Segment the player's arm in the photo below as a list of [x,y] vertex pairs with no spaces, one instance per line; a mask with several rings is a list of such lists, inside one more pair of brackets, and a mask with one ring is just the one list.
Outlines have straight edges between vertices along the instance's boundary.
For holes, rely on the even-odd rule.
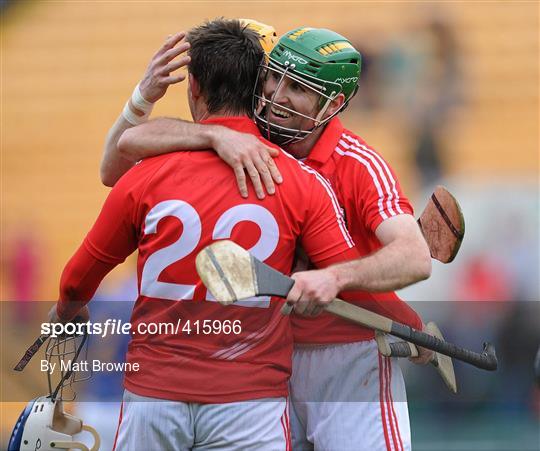
[[79,248],[66,265],[61,278],[59,299],[56,306],[57,320],[67,321],[76,316],[80,309],[84,307],[93,296],[104,277],[117,265],[123,262],[137,247],[137,232],[135,224],[135,215],[138,210],[139,193],[144,187],[146,180],[142,173],[143,169],[138,166],[111,190],[96,221]]
[[181,32],[169,37],[152,59],[142,80],[107,135],[99,174],[104,185],[113,186],[123,174],[141,159],[175,151],[188,150],[215,149],[219,156],[233,168],[241,195],[247,197],[246,171],[251,179],[258,197],[264,198],[263,183],[269,195],[275,192],[275,183],[281,183],[281,176],[272,158],[279,154],[278,150],[265,144],[252,135],[236,132],[224,127],[195,124],[177,119],[160,119],[146,123],[154,103],[164,96],[169,86],[185,79],[184,74],[170,75],[171,72],[186,66],[189,62],[189,56],[184,55],[190,44],[184,41],[185,33]]
[[[287,299],[291,303],[297,302],[295,309],[298,313],[317,314],[323,306],[332,301],[339,292],[349,290],[375,291],[385,292],[394,290],[428,278],[431,272],[431,260],[428,247],[412,215],[407,213],[392,216],[381,222],[379,215],[379,201],[374,197],[370,207],[375,213],[366,215],[365,221],[375,221],[376,225],[375,233],[381,244],[381,248],[373,254],[345,262],[331,265],[324,269],[294,273],[295,284]],[[421,320],[414,310],[399,300],[399,313],[419,328],[423,327]],[[430,360],[431,351],[419,349],[420,354],[414,363],[424,363]],[[403,197],[400,207],[405,212],[412,209]]]
[[122,159],[133,163],[144,158],[181,150],[201,150],[214,149],[221,159],[227,163],[234,171],[240,193],[244,197],[248,196],[246,171],[254,186],[257,196],[261,199],[265,197],[263,185],[269,194],[275,194],[275,183],[281,183],[282,179],[279,171],[273,160],[279,154],[279,150],[266,144],[253,135],[235,131],[226,127],[207,124],[199,124],[172,118],[159,118],[125,131],[118,142],[118,151]]
[[164,44],[156,53],[151,60],[143,78],[126,104],[123,111],[107,134],[100,170],[101,181],[107,186],[113,186],[122,175],[133,166],[135,161],[124,157],[119,153],[117,145],[122,133],[136,125],[143,123],[147,120],[155,103],[164,96],[169,86],[180,82],[186,78],[184,74],[171,75],[171,73],[189,64],[189,57],[184,54],[189,48],[189,43],[184,41],[185,32],[180,32],[168,37]]
[[372,254],[354,261],[336,265],[327,270],[332,272],[340,291],[351,290],[360,290],[374,292],[385,292],[400,289],[429,277],[431,273],[431,260],[429,249],[413,216],[408,214],[402,214],[387,219],[378,226],[375,233],[382,246],[379,250]]
[[[62,321],[68,321],[80,314],[81,309],[83,309],[93,296],[103,279],[116,265],[97,260],[82,244],[67,264],[63,271],[60,282],[60,290],[59,299],[55,309],[51,310],[50,317],[51,322]],[[82,317],[87,316],[86,311]]]
[[368,256],[330,266],[322,270],[305,271],[296,273],[292,276],[295,280],[299,290],[304,293],[304,297],[309,297],[320,304],[329,303],[340,291],[357,290],[372,292],[387,292],[402,288],[411,284],[429,278],[431,271],[431,260],[428,247],[413,217],[407,214],[403,214],[388,219],[380,224],[376,231],[377,236],[381,242],[382,246],[379,250]]
[[[339,292],[350,290],[375,291],[389,291],[429,277],[431,269],[431,260],[427,246],[421,235],[414,219],[411,215],[399,215],[384,221],[377,229],[377,235],[383,245],[380,250],[369,256],[331,265],[323,269],[299,272],[292,275],[295,283],[287,298],[289,303],[295,302],[295,311],[300,314],[315,315],[319,314],[327,303],[331,302]],[[397,301],[400,316],[414,322],[415,328],[424,329],[422,321],[415,311],[403,301]],[[418,364],[426,364],[433,358],[433,352],[418,346],[419,356],[410,360]],[[415,270],[400,270],[400,266],[415,266]],[[416,236],[417,231],[421,237]]]
[[431,273],[431,259],[428,246],[413,216],[412,206],[402,192],[396,176],[390,167],[378,154],[368,148],[362,156],[366,155],[358,165],[356,159],[351,159],[346,175],[349,186],[347,193],[349,207],[347,214],[375,234],[380,244],[380,248],[371,254],[349,263],[336,265],[318,276],[300,272],[295,277],[310,285],[316,283],[310,279],[326,277],[328,283],[342,291],[347,290],[360,290],[370,292],[385,292],[397,290],[429,277]]

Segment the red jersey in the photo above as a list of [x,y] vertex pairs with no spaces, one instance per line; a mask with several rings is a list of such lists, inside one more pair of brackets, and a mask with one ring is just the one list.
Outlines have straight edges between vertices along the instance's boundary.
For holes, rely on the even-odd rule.
[[[126,173],[111,191],[95,224],[64,271],[58,312],[63,319],[73,315],[73,300],[87,301],[106,272],[138,248],[139,295],[131,319],[133,334],[127,353],[127,363],[139,363],[139,370],[125,373],[125,387],[138,395],[189,402],[217,403],[286,395],[291,366],[292,336],[289,318],[280,314],[281,303],[265,299],[224,307],[215,302],[199,278],[195,266],[195,257],[201,249],[218,239],[231,239],[253,253],[256,257],[284,273],[290,273],[297,240],[312,259],[319,267],[358,256],[341,216],[338,203],[329,185],[319,174],[282,151],[275,161],[284,179],[274,195],[259,201],[252,191],[246,200],[239,195],[232,169],[211,151],[173,153],[146,159]],[[260,136],[256,126],[249,118],[229,117],[205,121]],[[160,334],[138,333],[139,324],[173,324],[177,329]],[[216,333],[217,328],[236,322],[242,332]]]
[[[401,214],[413,214],[412,206],[403,194],[397,178],[387,162],[360,138],[344,128],[338,118],[334,118],[328,124],[307,158],[305,163],[316,170],[327,179],[334,189],[344,213],[348,229],[356,244],[357,248],[363,256],[368,255],[379,249],[381,244],[375,234],[377,227],[386,219]],[[314,318],[293,315],[294,341],[301,343],[342,343],[366,340],[374,337],[374,331],[363,328],[329,314],[324,313]],[[360,291],[339,294],[343,299],[417,328],[421,328],[422,323],[420,317],[403,301],[393,292],[372,294]]]

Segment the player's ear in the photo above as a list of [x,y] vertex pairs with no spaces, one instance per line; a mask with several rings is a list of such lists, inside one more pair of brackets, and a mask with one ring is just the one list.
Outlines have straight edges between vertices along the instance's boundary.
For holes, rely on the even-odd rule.
[[330,116],[334,114],[335,112],[340,110],[342,106],[345,101],[345,96],[342,92],[334,98],[328,107],[324,115],[326,117],[325,118]]
[[189,87],[191,94],[194,99],[196,99],[201,96],[200,86],[197,80],[193,75],[193,74],[189,73],[188,77]]

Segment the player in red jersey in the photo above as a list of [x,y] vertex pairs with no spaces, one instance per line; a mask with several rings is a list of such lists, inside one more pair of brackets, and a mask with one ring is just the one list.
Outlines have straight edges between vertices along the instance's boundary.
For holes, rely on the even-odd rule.
[[[312,170],[281,150],[275,161],[285,180],[272,197],[260,201],[253,194],[244,200],[238,193],[229,167],[211,151],[171,153],[147,159],[131,169],[118,181],[108,197],[96,222],[62,273],[60,299],[56,307],[58,320],[70,320],[92,296],[105,275],[134,251],[138,249],[138,269],[139,295],[132,314],[133,337],[128,349],[127,362],[140,368],[125,374],[125,394],[117,445],[117,449],[189,449],[194,448],[289,449],[287,386],[291,368],[292,336],[289,318],[280,314],[281,302],[260,298],[225,308],[214,302],[195,271],[195,257],[201,249],[217,239],[232,239],[278,270],[290,273],[297,240],[316,264],[322,266],[358,256],[341,216],[337,200],[327,182]],[[264,55],[255,33],[242,27],[238,21],[217,20],[193,29],[187,39],[191,45],[188,88],[190,108],[195,122],[214,124],[260,137],[257,127],[247,115],[251,113],[251,93],[243,88],[255,83],[258,65]],[[149,324],[173,324],[174,328],[160,334],[144,333]]]
[[[322,173],[333,186],[345,212],[348,227],[365,257],[359,260],[327,270],[296,273],[297,282],[290,295],[291,302],[300,299],[297,310],[315,314],[321,308],[311,301],[326,302],[343,289],[365,290],[341,294],[351,302],[360,301],[366,307],[367,290],[382,292],[379,297],[390,302],[372,303],[367,307],[418,328],[423,327],[420,318],[390,290],[403,287],[429,276],[431,265],[428,249],[412,216],[412,207],[403,194],[395,175],[384,159],[357,136],[343,127],[335,114],[342,110],[356,91],[360,56],[345,38],[327,30],[300,28],[284,35],[270,55],[270,63],[266,69],[264,96],[256,103],[258,123],[267,137],[285,146],[291,153]],[[296,445],[301,448],[356,449],[409,449],[410,435],[402,374],[396,364],[378,354],[372,332],[325,314],[315,318],[294,317],[296,348],[292,387],[298,413]],[[182,121],[159,119],[130,130],[121,137],[119,149],[128,161],[189,146],[193,142],[214,147],[220,156],[234,168],[242,194],[247,195],[244,173],[245,166],[259,196],[263,196],[261,180],[253,168],[259,169],[262,179],[270,194],[274,189],[273,179],[279,184],[279,174],[264,147],[257,140],[218,128],[198,127]],[[114,142],[105,158],[114,161],[120,159]],[[417,363],[426,363],[432,353],[423,350]],[[235,144],[235,153],[228,152],[220,140]],[[119,175],[106,171],[109,183]],[[362,379],[362,390],[356,389]],[[335,74],[341,69],[345,75]]]

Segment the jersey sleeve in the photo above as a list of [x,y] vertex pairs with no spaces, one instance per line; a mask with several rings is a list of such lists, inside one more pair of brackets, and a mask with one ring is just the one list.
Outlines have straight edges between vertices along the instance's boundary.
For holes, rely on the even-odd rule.
[[81,307],[91,299],[102,280],[115,266],[122,263],[138,246],[136,218],[141,190],[144,184],[144,175],[139,168],[135,168],[122,177],[109,194],[96,221],[79,248],[67,264],[62,274],[60,285],[60,293],[57,309],[58,316],[63,320],[71,319]]
[[411,204],[403,192],[399,182],[394,172],[388,163],[378,154],[374,151],[370,150],[362,160],[362,165],[355,166],[354,181],[354,191],[357,201],[357,208],[364,222],[373,233],[381,223],[388,218],[402,214],[413,214],[413,209]]
[[89,253],[85,246],[82,244],[67,264],[63,271],[60,282],[60,291],[59,300],[57,304],[57,314],[60,319],[64,321],[71,320],[84,305],[92,298],[104,277],[116,266],[113,264],[104,262],[97,259]]
[[348,231],[337,199],[331,187],[324,178],[313,171],[313,176],[309,204],[306,211],[306,219],[301,237],[301,243],[309,258],[317,267],[323,267],[336,262],[357,258],[359,254]]
[[137,190],[130,189],[127,182],[130,176],[115,185],[108,196],[96,221],[84,240],[83,245],[88,252],[97,260],[116,265],[122,263],[137,247],[136,215],[138,204]]

